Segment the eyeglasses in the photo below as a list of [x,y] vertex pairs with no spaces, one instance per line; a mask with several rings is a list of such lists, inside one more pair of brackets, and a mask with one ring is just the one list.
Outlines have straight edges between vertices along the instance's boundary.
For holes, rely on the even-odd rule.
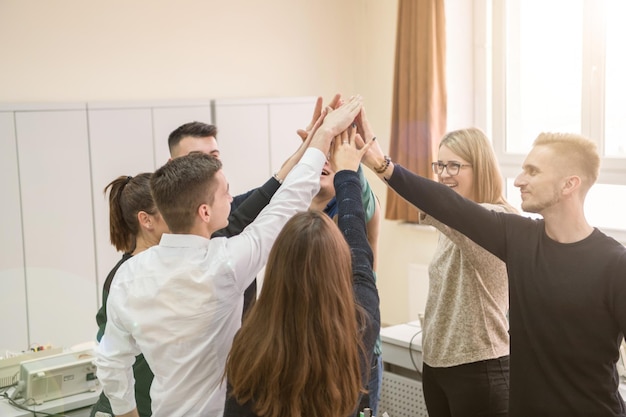
[[445,168],[449,176],[454,176],[458,175],[461,168],[467,166],[471,166],[471,164],[463,164],[456,162],[450,162],[444,164],[441,162],[434,162],[431,164],[433,172],[438,175],[442,175],[444,168]]

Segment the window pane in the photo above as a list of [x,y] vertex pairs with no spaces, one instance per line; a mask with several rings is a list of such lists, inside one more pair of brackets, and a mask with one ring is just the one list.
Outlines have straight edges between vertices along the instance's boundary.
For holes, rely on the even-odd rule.
[[590,190],[587,196],[585,204],[585,213],[588,221],[592,226],[626,230],[626,185],[595,184]]
[[624,41],[626,37],[626,26],[623,19],[626,14],[626,2],[622,0],[608,0],[607,5],[607,20],[606,37],[607,41],[606,52],[605,105],[605,156],[612,157],[626,157],[626,55],[624,51]]
[[507,12],[507,28],[506,115],[506,151],[514,153],[526,153],[537,135],[543,131],[581,132],[581,109],[583,5],[582,0],[511,0]]

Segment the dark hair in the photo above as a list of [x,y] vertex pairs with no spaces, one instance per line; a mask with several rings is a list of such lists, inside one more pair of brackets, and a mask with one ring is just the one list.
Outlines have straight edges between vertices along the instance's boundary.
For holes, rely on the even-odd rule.
[[168,140],[168,143],[170,154],[173,154],[173,149],[180,143],[183,138],[188,137],[203,138],[212,136],[213,137],[217,137],[217,130],[216,126],[208,124],[202,122],[194,121],[182,125],[170,133]]
[[262,292],[235,337],[227,360],[225,375],[232,388],[232,395],[241,405],[251,400],[254,413],[268,417],[301,416],[325,406],[323,415],[333,417],[347,416],[356,408],[361,387],[361,368],[359,357],[361,338],[358,328],[358,315],[352,287],[351,250],[337,225],[323,212],[312,210],[294,215],[286,224],[275,241],[268,259]]
[[190,231],[194,222],[196,210],[203,203],[212,204],[216,185],[214,178],[216,173],[221,169],[222,165],[218,159],[200,152],[191,152],[190,154],[171,160],[156,171],[152,176],[150,183],[151,192],[158,209],[172,233],[186,233]]
[[158,211],[152,198],[149,185],[152,173],[141,173],[134,177],[128,176],[120,176],[107,185],[104,190],[105,195],[110,188],[109,198],[110,240],[118,251],[129,252],[135,250],[136,237],[139,232],[139,225],[137,214],[141,211],[154,215]]

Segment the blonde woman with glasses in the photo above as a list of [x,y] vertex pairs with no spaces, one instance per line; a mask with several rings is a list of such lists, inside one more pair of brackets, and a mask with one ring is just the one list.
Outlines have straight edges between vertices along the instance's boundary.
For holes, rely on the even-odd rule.
[[[440,233],[437,248],[429,267],[429,292],[425,311],[423,335],[423,383],[425,400],[430,417],[457,416],[506,416],[508,412],[509,380],[508,290],[506,264],[462,234],[427,215],[422,215],[421,223],[434,226]],[[440,182],[464,197],[495,211],[516,212],[503,196],[503,180],[491,145],[485,134],[480,129],[471,128],[449,132],[440,141],[438,160],[432,163],[432,167]]]
[[[422,214],[422,223],[434,226],[440,233],[437,248],[429,267],[429,290],[424,317],[423,340],[423,386],[426,405],[430,417],[507,416],[509,404],[509,380],[508,281],[505,263],[462,234],[428,215]],[[480,129],[471,128],[449,132],[440,141],[438,160],[431,164],[439,182],[463,197],[493,211],[514,213],[515,209],[503,197],[504,184],[490,141]],[[372,146],[362,162],[386,180],[394,165],[377,146]],[[370,142],[375,135],[362,110],[358,119],[360,132],[366,142]]]

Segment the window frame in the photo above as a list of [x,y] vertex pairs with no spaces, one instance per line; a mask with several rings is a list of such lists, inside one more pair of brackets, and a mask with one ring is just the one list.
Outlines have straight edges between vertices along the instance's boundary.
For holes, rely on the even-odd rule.
[[[514,178],[520,173],[525,154],[506,152],[506,8],[508,4],[520,2],[524,0],[475,0],[473,17],[474,37],[474,60],[475,112],[476,125],[484,129],[492,139],[493,147],[499,162],[502,173],[505,178]],[[583,0],[585,19],[583,25],[583,69],[581,91],[582,108],[581,123],[581,133],[595,141],[601,154],[604,155],[604,78],[605,46],[604,33],[599,34],[590,28],[603,23],[606,0]],[[626,158],[603,157],[597,184],[626,185]],[[626,229],[599,227],[605,232],[626,245]]]

